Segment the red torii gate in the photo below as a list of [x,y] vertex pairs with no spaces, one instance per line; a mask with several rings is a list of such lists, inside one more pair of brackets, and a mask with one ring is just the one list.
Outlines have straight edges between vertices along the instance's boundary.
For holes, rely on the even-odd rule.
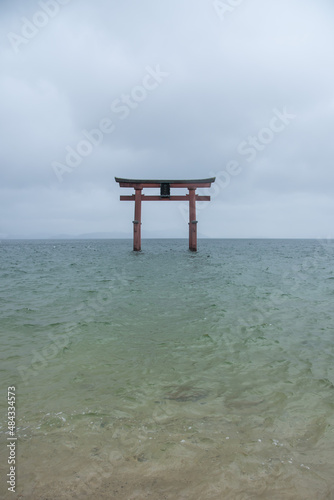
[[[131,195],[120,195],[120,201],[135,201],[135,205],[133,227],[133,251],[141,251],[141,202],[144,201],[189,201],[189,249],[192,251],[197,251],[197,231],[196,208],[196,201],[210,201],[210,196],[200,196],[196,194],[196,188],[201,188],[210,187],[215,180],[215,177],[206,179],[186,180],[149,180],[127,179],[115,177],[115,181],[119,183],[120,187],[135,188],[135,194]],[[170,195],[170,188],[187,188],[190,194],[182,195]],[[142,194],[142,188],[160,188],[160,195],[146,195]]]

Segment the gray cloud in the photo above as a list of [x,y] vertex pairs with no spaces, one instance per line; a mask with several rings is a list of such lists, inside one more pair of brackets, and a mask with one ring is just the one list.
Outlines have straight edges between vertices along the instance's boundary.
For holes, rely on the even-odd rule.
[[[119,194],[126,194],[114,183],[114,176],[138,178],[193,178],[217,175],[217,183],[212,189],[212,201],[198,210],[199,233],[207,237],[319,237],[331,235],[334,204],[331,195],[334,179],[331,162],[333,151],[331,135],[334,115],[333,70],[333,6],[329,1],[285,0],[274,2],[259,0],[239,2],[220,2],[231,7],[220,17],[212,1],[194,0],[158,2],[64,0],[1,2],[1,26],[2,30],[0,91],[3,103],[0,124],[2,143],[2,160],[0,192],[0,235],[44,236],[104,232],[131,237],[132,203],[119,203]],[[167,222],[166,236],[187,236],[187,227],[179,203],[163,205],[156,203],[143,207],[143,237],[158,235],[161,217]],[[285,113],[295,116],[279,132],[274,110]],[[241,171],[236,175],[225,174],[231,161],[238,162]],[[67,166],[60,183],[53,166],[55,162]],[[79,152],[80,162],[65,163],[70,151]],[[163,73],[159,81],[147,76],[149,70]],[[91,131],[101,130],[101,122],[109,130],[101,135]],[[92,145],[84,150],[88,133]]]

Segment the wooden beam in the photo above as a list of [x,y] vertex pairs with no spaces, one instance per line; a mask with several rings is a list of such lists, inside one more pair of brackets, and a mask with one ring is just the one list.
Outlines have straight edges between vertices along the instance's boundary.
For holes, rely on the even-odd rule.
[[[145,183],[139,184],[128,182],[120,182],[120,187],[128,187],[137,189],[148,188],[160,188],[160,184]],[[203,188],[207,187],[207,188],[211,187],[211,182],[206,182],[208,183],[197,183],[199,184],[191,183],[186,183],[182,184],[178,183],[177,184],[171,183],[170,186],[172,188]]]
[[207,188],[211,187],[211,182],[206,182],[208,183],[197,183],[199,184],[193,183],[176,184],[172,184],[171,182],[170,187],[173,188],[186,188],[190,189],[203,188],[207,187]]
[[[184,195],[173,195],[168,198],[162,198],[158,195],[146,195],[142,194],[141,197],[141,201],[189,201],[189,196],[188,194]],[[120,198],[121,201],[135,201],[135,195],[121,195]],[[198,201],[210,201],[210,196],[207,196],[195,195],[195,200]]]
[[160,188],[160,184],[140,184],[128,182],[121,182],[119,183],[120,187],[125,187],[140,188],[140,189],[145,187],[156,188]]
[[167,179],[169,180],[163,179],[130,179],[115,177],[115,181],[119,183],[125,183],[129,184],[129,183],[138,185],[141,184],[149,184],[149,185],[165,183],[170,184],[182,184],[201,185],[205,183],[211,183],[215,182],[215,177],[208,178],[202,179]]

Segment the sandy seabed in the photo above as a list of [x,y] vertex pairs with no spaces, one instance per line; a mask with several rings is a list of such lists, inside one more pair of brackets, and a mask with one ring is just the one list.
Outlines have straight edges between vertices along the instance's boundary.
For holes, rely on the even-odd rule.
[[142,500],[146,499],[163,500],[174,500],[187,499],[191,500],[252,499],[288,499],[295,500],[334,499],[334,485],[330,486],[317,472],[311,473],[307,470],[292,470],[288,474],[283,465],[275,462],[265,467],[261,472],[242,471],[237,464],[229,464],[224,467],[222,457],[208,453],[195,459],[190,449],[177,457],[170,457],[166,462],[164,467],[147,462],[141,457],[128,457],[120,460],[111,467],[93,464],[77,471],[73,470],[56,477],[56,471],[50,471],[48,476],[44,477],[40,474],[29,480],[22,475],[16,498],[36,500],[86,499]]
[[[117,426],[107,426],[95,425],[89,434],[64,428],[55,429],[46,435],[28,436],[19,443],[17,489],[15,494],[6,493],[2,487],[0,498],[36,500],[99,499],[126,500],[177,500],[266,499],[317,500],[334,499],[333,450],[319,423],[314,424],[318,431],[318,436],[313,433],[311,442],[308,428],[299,428],[299,434],[294,436],[285,429],[283,441],[273,437],[273,428],[254,423],[253,429],[222,418],[196,417],[192,415],[189,419],[162,417],[158,422],[137,426],[127,418],[119,419]],[[277,438],[280,430],[276,428],[274,434]]]

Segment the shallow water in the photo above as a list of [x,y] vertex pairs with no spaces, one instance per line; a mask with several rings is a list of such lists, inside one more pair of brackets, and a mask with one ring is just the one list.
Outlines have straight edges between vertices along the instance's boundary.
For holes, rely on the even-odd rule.
[[[334,288],[334,242],[310,240],[199,240],[198,254],[188,252],[186,240],[143,240],[143,252],[133,254],[130,240],[54,241],[3,241],[0,246],[1,264],[0,298],[1,316],[1,378],[4,389],[15,384],[17,395],[17,467],[18,471],[17,494],[24,498],[201,499],[289,498],[294,499],[334,498],[334,325],[333,310]],[[7,474],[6,420],[1,418],[1,477]],[[1,402],[2,417],[7,410],[4,390]],[[2,480],[1,494],[7,498],[6,485]]]

